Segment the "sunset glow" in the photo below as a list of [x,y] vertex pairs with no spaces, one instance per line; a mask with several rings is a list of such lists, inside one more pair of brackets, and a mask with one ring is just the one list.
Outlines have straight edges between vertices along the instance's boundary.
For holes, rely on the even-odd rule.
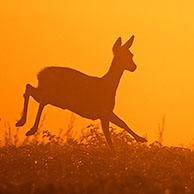
[[[89,75],[102,76],[107,72],[113,58],[112,49],[114,43],[118,37],[122,37],[123,43],[135,34],[135,40],[131,48],[137,68],[135,72],[125,72],[121,80],[117,93],[115,111],[132,129],[143,136],[147,135],[149,142],[157,140],[158,126],[165,114],[164,144],[187,144],[193,141],[194,135],[194,59],[193,49],[194,43],[193,1],[174,0],[170,1],[130,1],[126,0],[118,1],[101,1],[93,0],[81,1],[59,0],[55,1],[47,0],[40,1],[36,0],[31,2],[22,0],[18,1],[2,1],[0,7],[0,19],[1,23],[0,38],[0,62],[1,66],[0,77],[1,100],[0,105],[1,109],[0,114],[1,121],[9,121],[14,129],[15,122],[19,119],[23,104],[23,96],[25,85],[28,83],[37,86],[37,73],[46,66],[62,66],[76,69]],[[71,116],[70,112],[48,106],[42,115],[46,115],[44,122],[44,128],[55,130],[62,128],[66,128]],[[30,109],[26,126],[20,129],[22,137],[34,121],[37,109],[37,103],[30,98]],[[93,122],[76,116],[74,129],[78,130]]]

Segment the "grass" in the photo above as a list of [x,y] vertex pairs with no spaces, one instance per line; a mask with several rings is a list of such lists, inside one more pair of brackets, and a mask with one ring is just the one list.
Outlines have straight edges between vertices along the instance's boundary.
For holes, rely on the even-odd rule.
[[18,141],[17,132],[10,142],[8,133],[6,139],[4,146],[0,147],[0,194],[64,194],[103,194],[107,193],[118,194],[175,194],[194,193],[194,152],[188,149],[177,147],[166,147],[157,142],[150,144],[137,144],[124,132],[117,133],[112,127],[111,130],[112,136],[116,150],[116,155],[111,154],[107,146],[103,135],[96,126],[90,125],[87,131],[83,133],[79,141],[72,138],[65,134],[60,133],[57,135],[53,135],[48,131],[44,131],[33,138],[27,138],[22,144],[18,145]]

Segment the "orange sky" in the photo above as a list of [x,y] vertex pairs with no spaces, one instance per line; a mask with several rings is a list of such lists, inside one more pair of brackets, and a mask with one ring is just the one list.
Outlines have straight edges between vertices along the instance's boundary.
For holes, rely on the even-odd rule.
[[[164,113],[166,117],[165,144],[178,144],[190,142],[194,139],[194,59],[193,48],[194,42],[193,1],[173,0],[156,1],[152,0],[145,1],[113,0],[102,1],[98,0],[75,1],[65,0],[49,0],[19,1],[9,0],[0,2],[0,63],[1,67],[0,78],[1,99],[0,104],[1,109],[0,116],[4,121],[8,121],[13,125],[20,116],[23,104],[22,94],[26,83],[37,84],[36,73],[45,66],[52,65],[66,66],[74,68],[91,75],[101,76],[107,71],[112,59],[112,45],[120,35],[125,42],[132,34],[136,35],[132,49],[138,69],[133,73],[125,72],[118,88],[115,111],[123,119],[137,132],[142,135],[147,134],[151,142],[157,137],[158,127]],[[44,111],[45,117],[44,128],[65,128],[70,117],[69,112],[49,106]],[[21,130],[21,135],[32,125],[36,113],[37,105],[32,99],[30,103],[28,122]],[[76,129],[82,128],[91,122],[76,116]]]

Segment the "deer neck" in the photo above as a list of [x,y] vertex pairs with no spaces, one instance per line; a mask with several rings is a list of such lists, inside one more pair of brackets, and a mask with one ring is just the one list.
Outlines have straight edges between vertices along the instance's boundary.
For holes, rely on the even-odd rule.
[[108,71],[103,77],[103,79],[105,83],[105,85],[109,88],[114,92],[116,92],[118,86],[122,75],[124,71],[124,70],[121,65],[120,63],[119,65],[119,61],[118,61],[114,58]]

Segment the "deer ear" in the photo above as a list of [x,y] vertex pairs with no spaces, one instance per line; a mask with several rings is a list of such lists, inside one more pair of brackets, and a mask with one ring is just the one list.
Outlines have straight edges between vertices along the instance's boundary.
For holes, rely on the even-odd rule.
[[128,49],[130,48],[134,40],[134,35],[132,36],[131,37],[123,46],[124,47]]
[[121,41],[121,37],[119,37],[115,43],[113,47],[113,54],[115,55],[117,53],[121,46],[122,42]]

